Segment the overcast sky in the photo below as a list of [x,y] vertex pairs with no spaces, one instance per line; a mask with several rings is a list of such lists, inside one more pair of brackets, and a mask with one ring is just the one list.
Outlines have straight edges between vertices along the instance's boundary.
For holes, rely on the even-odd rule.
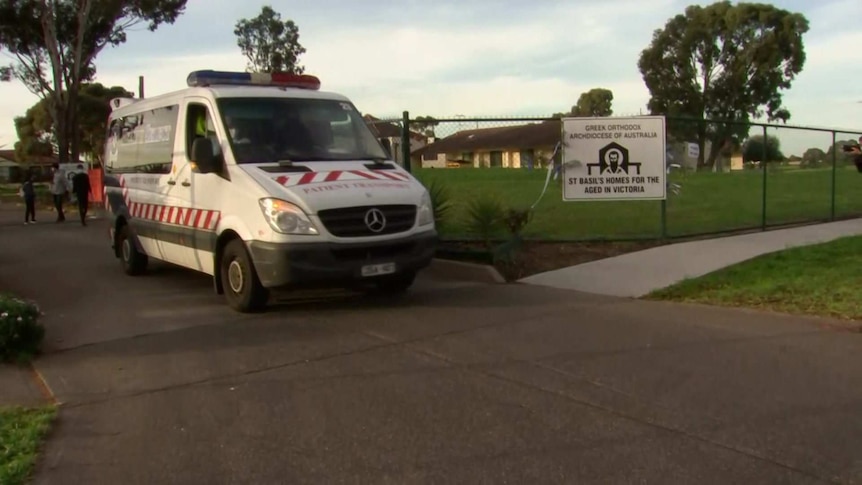
[[[237,19],[255,17],[265,3],[299,24],[300,41],[307,51],[300,60],[307,72],[320,76],[324,89],[340,92],[351,98],[362,112],[380,117],[397,116],[405,109],[415,116],[544,116],[571,108],[581,92],[598,86],[613,90],[615,115],[644,113],[649,95],[636,66],[639,52],[649,44],[652,32],[691,3],[712,3],[670,0],[274,0],[270,2],[225,0],[189,0],[186,12],[172,25],[162,26],[153,34],[140,27],[120,47],[107,49],[97,58],[97,81],[137,91],[138,75],[145,75],[147,97],[185,87],[186,74],[195,69],[244,70],[245,64],[232,30]],[[775,5],[805,14],[812,25],[805,39],[807,63],[784,98],[792,114],[790,124],[862,130],[862,28],[862,0],[780,0]],[[38,99],[18,83],[0,83],[0,144],[10,148],[16,138],[13,121]],[[796,149],[800,139],[781,129],[786,155]],[[816,135],[817,144],[826,148],[830,135]]]

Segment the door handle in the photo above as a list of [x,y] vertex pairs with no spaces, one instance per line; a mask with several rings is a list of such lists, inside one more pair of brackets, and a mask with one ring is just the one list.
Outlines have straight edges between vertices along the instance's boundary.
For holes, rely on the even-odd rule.
[[166,182],[168,183],[166,184],[171,185],[176,185],[176,181],[172,180],[170,180]]
[[184,181],[180,184],[183,185],[184,187],[188,187],[192,184],[187,180],[185,181]]

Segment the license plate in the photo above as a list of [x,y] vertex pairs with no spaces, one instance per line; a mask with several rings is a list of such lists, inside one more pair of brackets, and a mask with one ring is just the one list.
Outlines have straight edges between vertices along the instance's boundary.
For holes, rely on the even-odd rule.
[[396,267],[395,263],[383,263],[385,264],[366,265],[361,268],[362,276],[367,277],[390,274],[396,272]]

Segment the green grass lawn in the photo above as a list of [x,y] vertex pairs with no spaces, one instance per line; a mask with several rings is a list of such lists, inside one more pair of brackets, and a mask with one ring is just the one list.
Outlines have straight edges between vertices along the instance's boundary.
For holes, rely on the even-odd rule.
[[646,299],[692,302],[716,305],[759,308],[788,313],[834,317],[844,319],[862,320],[862,236],[854,236],[840,239],[827,243],[790,249],[761,256],[720,270],[701,277],[684,281],[673,286],[651,293]]
[[40,446],[56,415],[56,408],[51,406],[35,409],[13,408],[0,408],[0,484],[7,485],[19,485],[27,483],[36,461]]
[[[678,195],[669,194],[666,204],[667,235],[672,237],[759,227],[761,223],[763,203],[763,173],[757,169],[727,173],[675,173],[670,178],[682,185],[682,193]],[[527,237],[558,240],[649,238],[661,237],[661,201],[587,202],[562,202],[561,183],[559,179],[552,182],[526,232]],[[455,206],[450,216],[452,221],[442,228],[443,236],[453,238],[469,237],[462,228],[466,202],[475,197],[486,195],[497,195],[509,206],[528,208],[540,195],[546,176],[546,170],[460,168],[456,169],[418,169],[413,172],[423,182],[438,180],[447,187]],[[773,225],[829,219],[831,207],[832,170],[827,169],[786,169],[771,171],[767,174],[766,195],[766,224]],[[836,175],[836,216],[862,215],[862,176],[851,166],[839,168]]]

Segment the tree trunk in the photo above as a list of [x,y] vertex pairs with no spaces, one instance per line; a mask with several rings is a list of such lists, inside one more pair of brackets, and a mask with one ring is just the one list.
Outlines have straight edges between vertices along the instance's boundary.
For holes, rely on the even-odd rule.
[[715,163],[719,155],[727,140],[726,136],[722,136],[713,141],[710,150],[709,156],[706,162],[706,166],[712,169],[715,167]]
[[70,162],[77,163],[80,161],[80,127],[78,126],[77,99],[77,90],[69,93],[68,111],[68,121],[67,130],[69,134],[69,144]]
[[73,55],[72,76],[68,85],[69,101],[68,108],[69,132],[71,136],[71,158],[74,163],[79,162],[80,154],[81,131],[78,122],[78,96],[82,78],[90,61],[90,57],[84,58],[83,46],[84,38],[87,31],[92,0],[80,0],[77,18],[77,31]]
[[697,171],[705,170],[707,166],[705,155],[707,139],[706,124],[706,120],[701,120],[699,123],[697,133],[697,140],[699,148],[698,155],[697,167]]
[[58,146],[58,159],[60,163],[66,163],[68,159],[68,142],[65,103],[63,89],[63,68],[61,60],[55,22],[55,5],[53,0],[42,0],[42,13],[41,20],[45,44],[48,51],[52,70],[54,93],[49,104]]

